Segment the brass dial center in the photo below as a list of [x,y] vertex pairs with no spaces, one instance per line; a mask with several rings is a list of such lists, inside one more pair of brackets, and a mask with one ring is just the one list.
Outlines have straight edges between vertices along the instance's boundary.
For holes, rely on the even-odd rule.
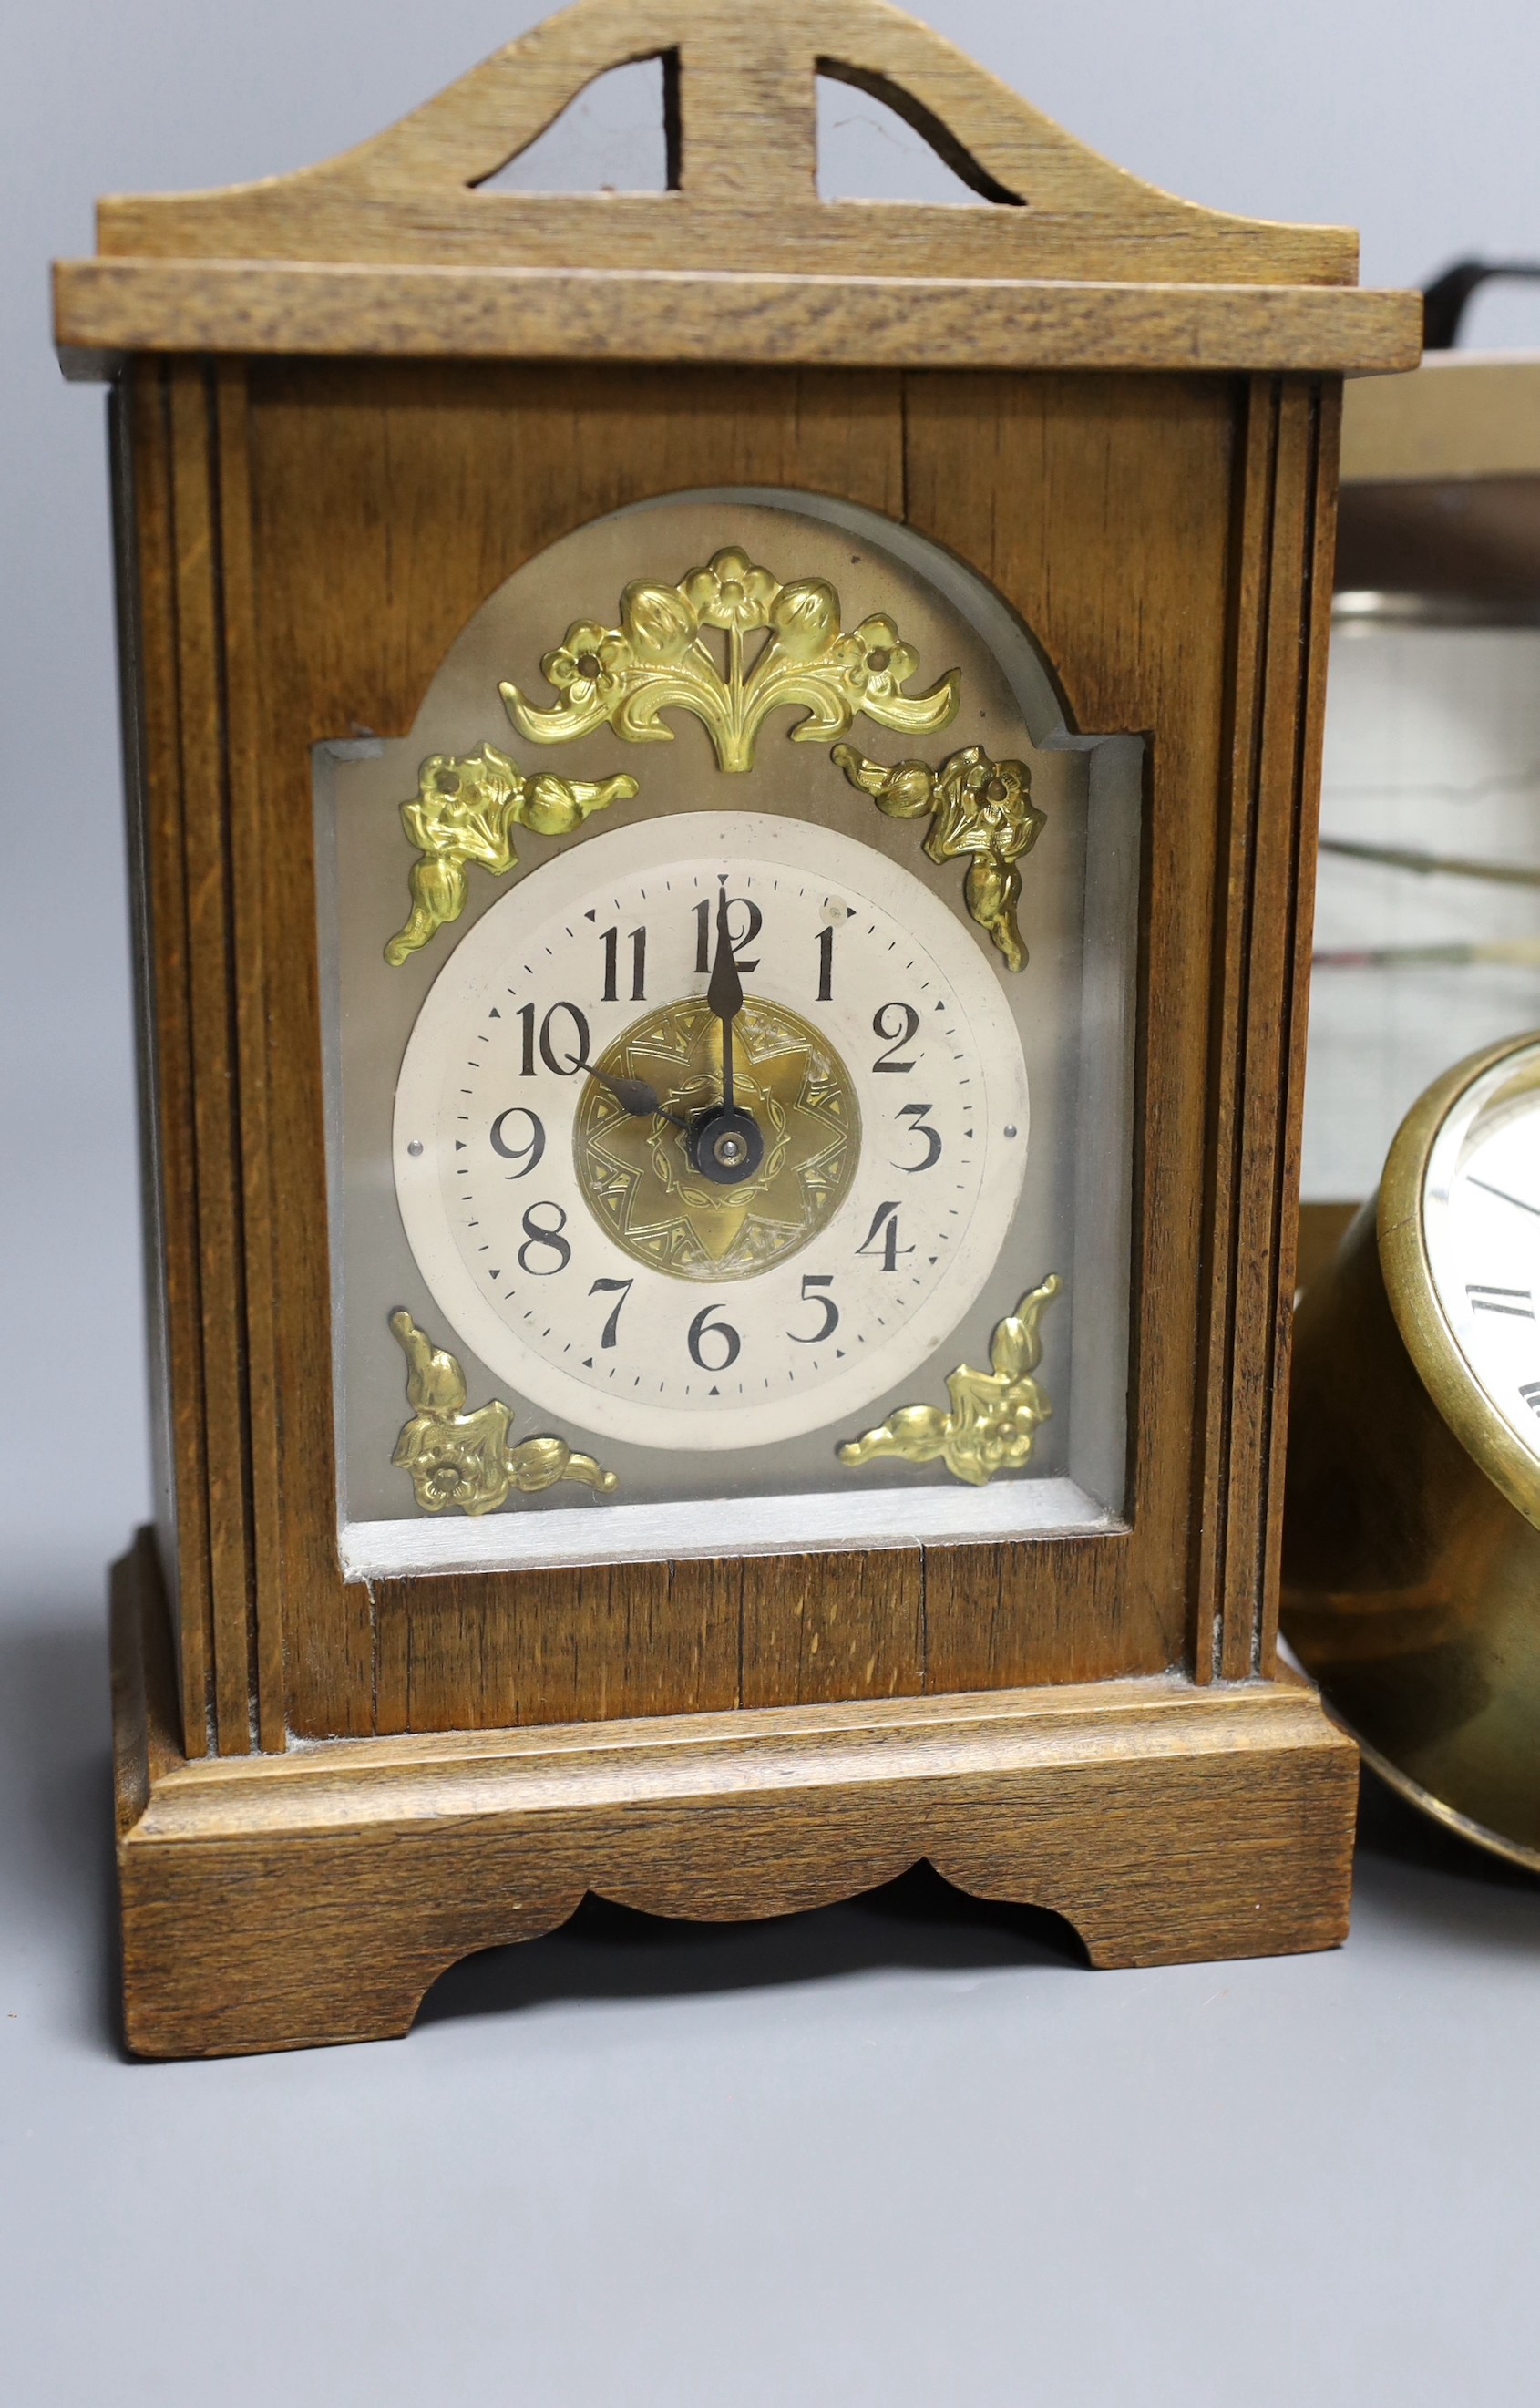
[[[633,1259],[684,1280],[740,1279],[763,1271],[804,1245],[829,1224],[848,1189],[860,1154],[860,1114],[853,1082],[838,1054],[810,1024],[782,1005],[749,996],[732,1025],[735,1082],[734,1110],[722,1113],[722,1025],[704,998],[689,998],[647,1013],[600,1055],[594,1068],[613,1084],[587,1079],[574,1123],[574,1161],[578,1189],[602,1229]],[[655,1093],[662,1110],[651,1114],[628,1111],[614,1091],[642,1081]]]

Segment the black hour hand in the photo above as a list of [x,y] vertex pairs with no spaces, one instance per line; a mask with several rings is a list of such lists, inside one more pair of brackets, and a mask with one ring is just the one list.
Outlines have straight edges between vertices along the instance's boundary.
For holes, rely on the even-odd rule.
[[614,1075],[595,1067],[591,1073],[628,1115],[638,1117],[660,1116],[681,1127],[686,1125],[679,1116],[666,1110],[656,1090],[646,1081],[631,1076]]

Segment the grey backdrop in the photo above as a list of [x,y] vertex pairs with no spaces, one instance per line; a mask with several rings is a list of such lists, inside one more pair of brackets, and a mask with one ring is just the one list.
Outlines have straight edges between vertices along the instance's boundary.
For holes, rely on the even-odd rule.
[[[227,181],[296,167],[372,133],[542,13],[525,0],[276,0],[238,10],[195,0],[12,0],[0,27],[2,628],[3,1323],[9,1370],[0,1456],[0,2357],[18,2408],[112,2397],[128,2408],[209,2388],[225,2402],[346,2408],[484,2396],[553,2407],[823,2408],[823,2403],[1427,2401],[1528,2395],[1540,2329],[1531,2247],[1540,2196],[1534,2065],[1540,1886],[1465,1857],[1377,1800],[1365,1833],[1355,1938],[1337,1957],[1091,1978],[1049,1921],[970,1911],[919,1877],[883,1899],[747,1933],[676,1932],[595,1911],[566,1934],[452,1974],[406,2045],[196,2068],[133,2069],[119,2058],[111,2011],[101,1566],[146,1507],[134,1129],[101,394],[60,382],[47,344],[46,258],[88,250],[95,193]],[[1368,279],[1414,281],[1462,251],[1540,254],[1540,12],[1518,0],[1082,1],[1074,8],[930,0],[928,19],[1120,163],[1195,200],[1254,213],[1359,222]],[[545,170],[563,181],[644,180],[659,147],[620,89],[594,98]],[[869,106],[840,91],[827,130],[848,192],[933,190],[934,173]],[[1540,341],[1540,303],[1494,296],[1473,318],[1476,341]]]

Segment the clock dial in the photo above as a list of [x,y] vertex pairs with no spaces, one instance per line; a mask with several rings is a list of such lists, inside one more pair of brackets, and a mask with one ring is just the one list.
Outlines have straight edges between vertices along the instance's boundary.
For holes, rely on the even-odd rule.
[[1020,1040],[979,941],[920,881],[867,846],[802,821],[738,812],[671,815],[594,837],[525,878],[464,935],[429,993],[406,1050],[397,1086],[392,1159],[402,1218],[422,1277],[461,1339],[519,1393],[578,1427],[647,1445],[700,1451],[746,1447],[840,1423],[916,1370],[952,1330],[989,1278],[1018,1208],[1027,1154],[1028,1091]]
[[1449,1114],[1430,1154],[1423,1213],[1430,1268],[1440,1306],[1470,1370],[1490,1402],[1531,1455],[1540,1462],[1540,1045],[1504,1060],[1474,1082]]

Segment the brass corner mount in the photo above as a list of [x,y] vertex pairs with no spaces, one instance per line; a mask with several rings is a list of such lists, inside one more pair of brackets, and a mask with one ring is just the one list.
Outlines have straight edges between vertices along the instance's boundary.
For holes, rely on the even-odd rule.
[[1020,1298],[1014,1312],[996,1324],[991,1345],[991,1371],[983,1374],[963,1364],[948,1376],[950,1411],[919,1404],[897,1410],[881,1426],[838,1447],[839,1460],[858,1469],[879,1457],[895,1457],[918,1465],[940,1459],[956,1478],[980,1487],[1001,1471],[1022,1469],[1032,1456],[1038,1426],[1051,1416],[1051,1403],[1032,1375],[1041,1360],[1040,1315],[1062,1286],[1058,1275],[1053,1275]]
[[885,815],[901,820],[932,817],[923,850],[937,864],[964,856],[968,862],[964,891],[970,915],[986,931],[1012,971],[1023,969],[1029,958],[1016,915],[1022,887],[1019,861],[1033,846],[1046,823],[1046,813],[1031,800],[1031,771],[1020,759],[995,761],[977,744],[951,754],[937,770],[916,759],[889,767],[864,756],[849,744],[834,745],[831,756],[851,784],[873,797]]
[[592,813],[637,795],[637,781],[624,772],[600,781],[568,781],[547,773],[526,778],[510,759],[487,741],[467,756],[434,755],[421,766],[418,795],[401,805],[402,825],[420,856],[408,874],[413,907],[406,924],[385,946],[386,961],[397,968],[463,910],[467,894],[466,866],[477,862],[495,876],[506,875],[519,862],[511,834],[517,824],[547,838],[569,834]]
[[616,1488],[619,1478],[591,1456],[573,1451],[556,1435],[536,1436],[511,1447],[507,1441],[513,1412],[499,1398],[467,1412],[467,1383],[458,1359],[434,1344],[404,1308],[390,1314],[390,1326],[407,1358],[406,1394],[415,1414],[402,1428],[392,1458],[393,1466],[410,1473],[420,1508],[434,1514],[454,1505],[474,1517],[502,1507],[512,1493],[534,1494],[564,1481],[579,1483],[605,1496]]

